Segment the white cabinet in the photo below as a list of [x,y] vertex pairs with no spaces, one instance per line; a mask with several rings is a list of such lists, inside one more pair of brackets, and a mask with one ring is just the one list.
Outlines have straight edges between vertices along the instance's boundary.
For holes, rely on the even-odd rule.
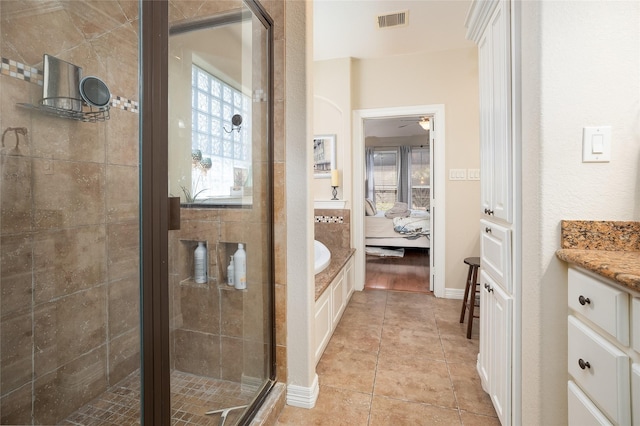
[[492,278],[486,271],[482,270],[480,282],[481,288],[481,303],[480,308],[482,314],[480,324],[480,352],[478,360],[478,369],[484,389],[490,396],[502,425],[511,425],[511,393],[512,382],[511,378],[512,342],[512,319],[513,299]]
[[486,270],[495,280],[500,285],[508,292],[512,294],[511,263],[511,229],[486,220],[481,220],[480,225],[480,231],[481,237],[480,242],[480,246],[482,257],[482,269]]
[[480,139],[481,175],[481,208],[486,217],[494,217],[511,224],[513,217],[513,168],[511,126],[510,29],[509,2],[503,1],[486,2],[494,7],[487,11],[488,19],[478,41],[479,78],[480,98]]
[[631,380],[632,382],[632,404],[633,422],[633,426],[640,426],[640,364],[634,363],[632,366]]
[[612,424],[600,411],[573,381],[568,381],[568,411],[574,414],[569,420],[569,426],[593,426],[604,425],[608,426]]
[[640,426],[640,418],[638,381],[640,354],[632,347],[629,330],[636,326],[633,318],[634,294],[613,282],[571,266],[568,272],[568,347],[567,356],[569,379],[568,408],[569,424],[576,425],[587,424],[584,420],[586,416],[594,418],[588,424],[607,424]]
[[520,365],[514,338],[514,325],[519,312],[514,310],[520,305],[512,271],[514,263],[512,236],[517,228],[514,199],[515,176],[514,171],[514,149],[512,132],[511,23],[511,0],[474,0],[467,16],[467,37],[478,44],[480,134],[481,202],[481,263],[480,341],[480,352],[477,366],[483,387],[490,395],[495,409],[503,426],[520,423],[519,412],[520,388],[513,385],[513,378],[521,376],[517,371]]
[[352,294],[354,290],[353,258],[351,257],[342,269],[327,288],[315,302],[315,357],[316,363],[319,361],[333,333],[338,324]]

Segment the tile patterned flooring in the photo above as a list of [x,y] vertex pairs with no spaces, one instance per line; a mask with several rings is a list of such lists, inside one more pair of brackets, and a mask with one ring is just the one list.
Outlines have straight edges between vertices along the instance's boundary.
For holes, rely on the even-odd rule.
[[[173,371],[171,375],[172,397],[172,425],[176,426],[209,425],[219,425],[221,414],[205,415],[205,411],[245,405],[250,402],[255,393],[253,389],[248,392],[243,392],[239,383],[214,379]],[[60,424],[65,425],[100,426],[111,425],[115,426],[140,425],[140,374],[138,370],[116,385],[112,386],[104,393],[91,402],[72,414]],[[230,411],[224,424],[229,425],[236,424],[243,410]]]
[[320,391],[316,406],[310,410],[286,405],[278,420],[277,425],[500,425],[488,395],[483,391],[475,368],[478,349],[478,325],[474,324],[472,339],[466,339],[466,323],[459,323],[461,300],[437,299],[431,294],[404,291],[366,290],[354,293],[332,338],[317,367]]

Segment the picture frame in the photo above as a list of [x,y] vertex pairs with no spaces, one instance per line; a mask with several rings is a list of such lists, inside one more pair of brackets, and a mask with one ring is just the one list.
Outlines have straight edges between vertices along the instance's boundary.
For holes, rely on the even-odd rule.
[[313,139],[313,166],[314,178],[331,178],[331,171],[336,169],[336,134],[329,134],[327,135],[315,135]]

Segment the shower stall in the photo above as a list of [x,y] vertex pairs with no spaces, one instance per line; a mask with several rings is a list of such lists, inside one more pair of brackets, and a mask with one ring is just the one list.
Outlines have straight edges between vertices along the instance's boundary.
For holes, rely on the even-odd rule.
[[[273,20],[258,1],[88,1],[0,0],[0,130],[3,136],[0,151],[0,425],[56,424],[244,424],[252,417],[275,380],[273,217]],[[241,255],[233,256],[243,245],[244,270]]]

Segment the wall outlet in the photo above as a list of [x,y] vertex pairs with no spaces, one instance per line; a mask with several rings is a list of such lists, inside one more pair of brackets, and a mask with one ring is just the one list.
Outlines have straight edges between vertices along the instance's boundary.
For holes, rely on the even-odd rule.
[[467,170],[465,169],[450,169],[449,172],[449,179],[452,180],[467,180]]

